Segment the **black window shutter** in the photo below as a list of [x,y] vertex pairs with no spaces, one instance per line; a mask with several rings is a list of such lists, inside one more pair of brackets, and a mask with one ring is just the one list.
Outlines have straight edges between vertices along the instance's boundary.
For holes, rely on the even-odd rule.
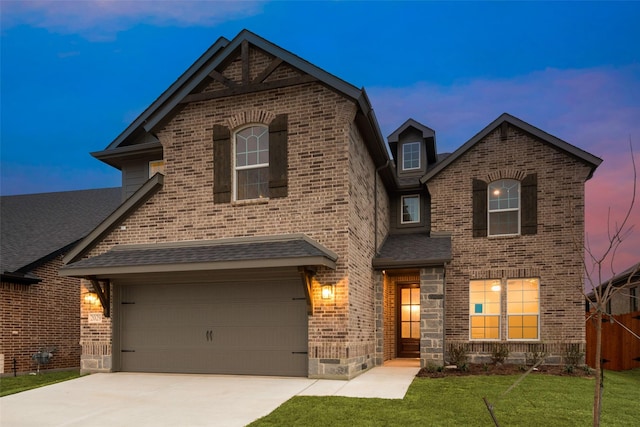
[[537,234],[537,174],[533,173],[526,176],[521,182],[521,235],[530,235]]
[[285,113],[276,116],[269,126],[269,197],[274,198],[287,197],[288,175],[288,134],[287,125],[288,117]]
[[230,132],[227,127],[220,125],[214,125],[213,130],[214,156],[214,203],[229,203],[231,200],[231,151]]
[[473,179],[473,237],[487,237],[487,188],[488,186],[486,182],[477,179]]

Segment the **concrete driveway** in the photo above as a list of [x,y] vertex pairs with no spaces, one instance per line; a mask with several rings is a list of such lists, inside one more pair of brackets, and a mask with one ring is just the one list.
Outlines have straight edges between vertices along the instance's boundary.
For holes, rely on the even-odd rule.
[[332,395],[358,397],[402,398],[419,368],[377,367],[350,381],[317,380],[304,378],[204,375],[125,373],[96,374],[0,398],[0,425],[9,427],[34,426],[110,426],[244,426],[257,419],[268,414],[295,395],[308,395],[323,396]]

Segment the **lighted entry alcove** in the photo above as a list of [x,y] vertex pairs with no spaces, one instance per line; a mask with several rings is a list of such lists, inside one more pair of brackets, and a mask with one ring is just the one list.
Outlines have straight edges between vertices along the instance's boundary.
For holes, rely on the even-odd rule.
[[420,359],[420,366],[443,365],[444,361],[444,266],[435,266],[416,269],[386,269],[381,271],[381,287],[382,301],[379,320],[382,326],[378,334],[381,363],[395,359]]
[[418,358],[420,354],[420,274],[419,270],[388,270],[383,272],[384,316],[384,343],[383,348],[384,360],[389,360],[397,358]]

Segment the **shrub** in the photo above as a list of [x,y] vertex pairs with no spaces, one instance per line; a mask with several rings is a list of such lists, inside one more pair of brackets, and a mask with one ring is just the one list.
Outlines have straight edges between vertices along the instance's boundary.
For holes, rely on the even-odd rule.
[[544,359],[547,357],[547,353],[544,349],[544,344],[533,344],[528,347],[530,351],[525,353],[525,365],[530,366],[536,366],[540,361],[540,364],[544,363]]
[[574,373],[575,368],[579,367],[582,363],[583,358],[584,354],[579,343],[566,343],[564,346],[564,358],[565,370],[569,373]]
[[466,370],[468,359],[468,348],[467,344],[462,343],[458,344],[453,343],[448,346],[448,352],[450,360],[450,363],[455,365],[462,370]]
[[510,352],[507,344],[501,343],[499,344],[494,344],[492,347],[491,359],[493,364],[504,363],[508,357]]

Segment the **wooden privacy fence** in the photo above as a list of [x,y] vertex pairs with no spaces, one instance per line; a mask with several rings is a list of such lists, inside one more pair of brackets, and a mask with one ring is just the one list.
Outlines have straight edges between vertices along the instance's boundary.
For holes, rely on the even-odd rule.
[[[616,321],[611,321],[608,316],[603,317],[602,332],[602,354],[601,358],[609,361],[604,364],[605,369],[618,371],[636,368],[640,368],[640,340],[619,324],[622,324],[636,335],[640,336],[640,311],[630,313],[611,316]],[[596,335],[596,331],[595,322],[589,318],[586,323],[586,363],[591,367],[595,367]],[[591,313],[587,313],[588,318]]]

